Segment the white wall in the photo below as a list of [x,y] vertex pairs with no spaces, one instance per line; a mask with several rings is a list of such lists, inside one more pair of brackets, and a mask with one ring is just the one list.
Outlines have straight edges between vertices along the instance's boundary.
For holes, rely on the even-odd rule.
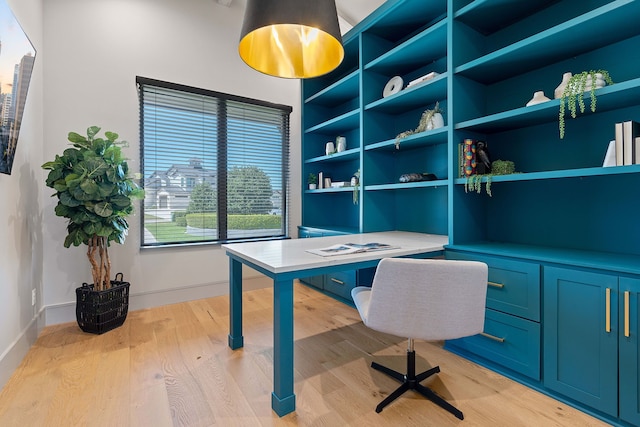
[[43,240],[41,227],[42,217],[41,198],[43,189],[40,165],[43,161],[41,145],[43,135],[42,128],[43,55],[41,51],[43,38],[42,23],[42,0],[8,0],[9,5],[37,51],[33,72],[11,175],[0,174],[0,364],[0,387],[5,383],[37,336],[38,331],[37,316],[42,304],[39,300],[34,308],[31,303],[31,293],[34,288],[41,296],[42,282]]
[[[298,80],[285,80],[263,75],[247,67],[237,55],[237,44],[243,16],[245,0],[234,0],[230,7],[221,6],[213,0],[45,0],[44,5],[44,47],[47,57],[44,67],[44,128],[43,155],[47,161],[67,147],[66,135],[70,131],[83,132],[88,126],[95,125],[116,132],[132,145],[124,152],[130,159],[130,170],[139,171],[139,137],[138,102],[135,81],[137,75],[294,106],[291,121],[292,198],[290,231],[293,236],[297,235],[295,227],[300,221],[300,84]],[[228,259],[219,246],[139,250],[140,216],[130,218],[131,228],[125,245],[112,245],[110,252],[114,272],[121,271],[132,284],[131,309],[157,305],[227,292]],[[61,245],[66,234],[64,220],[54,215],[55,200],[50,198],[51,190],[44,186],[45,174],[36,170],[31,179],[41,183],[43,234],[43,291],[48,324],[72,320],[75,303],[74,289],[91,278],[84,247],[66,249]]]

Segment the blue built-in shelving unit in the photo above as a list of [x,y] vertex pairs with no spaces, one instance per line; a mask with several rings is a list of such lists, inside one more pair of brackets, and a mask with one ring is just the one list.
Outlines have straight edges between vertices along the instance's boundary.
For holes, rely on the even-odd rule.
[[[616,122],[640,119],[640,1],[628,0],[390,0],[344,36],[346,59],[334,73],[302,82],[302,177],[320,172],[336,181],[349,181],[356,170],[362,172],[355,205],[353,188],[306,190],[302,192],[301,236],[398,230],[448,234],[447,258],[483,260],[490,267],[485,334],[446,343],[447,348],[616,425],[640,425],[640,222],[637,214],[640,197],[640,165],[601,167]],[[607,69],[615,83],[597,90],[597,112],[589,111],[590,93],[585,93],[586,111],[574,119],[566,116],[566,137],[560,140],[558,127],[559,101],[552,97],[565,72],[577,73],[594,69]],[[487,142],[493,159],[513,160],[517,174],[492,177],[492,195],[465,192],[466,178],[459,177],[459,145],[466,137]],[[445,113],[445,127],[405,137],[396,150],[396,134],[416,128],[423,111],[438,102]],[[401,76],[405,84],[432,71],[437,77],[383,98],[383,88],[392,77]],[[399,175],[411,172],[436,173],[436,181],[401,184]],[[348,151],[326,156],[325,144],[340,135],[347,137]],[[530,107],[524,106],[537,90],[553,99]],[[372,276],[358,271],[347,284]],[[336,278],[313,278],[319,288]]]

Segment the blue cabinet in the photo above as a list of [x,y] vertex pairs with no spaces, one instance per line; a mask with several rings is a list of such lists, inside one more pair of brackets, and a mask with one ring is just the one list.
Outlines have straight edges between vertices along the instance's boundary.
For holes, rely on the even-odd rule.
[[638,335],[640,328],[638,313],[638,302],[640,298],[640,279],[567,268],[546,267],[544,274],[544,345],[545,349],[544,368],[544,383],[546,387],[597,410],[635,425],[640,424],[639,382]]
[[467,355],[484,364],[508,370],[538,381],[541,374],[540,287],[540,264],[525,262],[511,258],[495,257],[447,250],[446,259],[474,260],[486,263],[489,267],[487,290],[487,308],[483,333],[476,336],[447,341],[446,348]]

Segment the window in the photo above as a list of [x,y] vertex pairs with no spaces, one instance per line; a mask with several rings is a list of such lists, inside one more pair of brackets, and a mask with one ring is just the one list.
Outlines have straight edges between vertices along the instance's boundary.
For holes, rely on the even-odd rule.
[[290,107],[222,93],[139,77],[137,81],[140,106],[141,160],[145,193],[143,208],[142,246],[152,246],[262,239],[287,237],[287,211]]

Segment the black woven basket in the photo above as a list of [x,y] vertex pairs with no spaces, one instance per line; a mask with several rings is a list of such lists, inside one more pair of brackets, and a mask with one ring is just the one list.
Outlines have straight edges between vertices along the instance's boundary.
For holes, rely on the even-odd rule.
[[103,291],[96,291],[93,289],[94,285],[83,283],[82,287],[76,289],[77,304],[76,305],[76,316],[77,322],[82,331],[97,334],[101,334],[121,326],[124,322],[128,313],[129,293],[130,282],[124,282],[122,273],[117,273],[115,279],[111,281],[111,288]]

